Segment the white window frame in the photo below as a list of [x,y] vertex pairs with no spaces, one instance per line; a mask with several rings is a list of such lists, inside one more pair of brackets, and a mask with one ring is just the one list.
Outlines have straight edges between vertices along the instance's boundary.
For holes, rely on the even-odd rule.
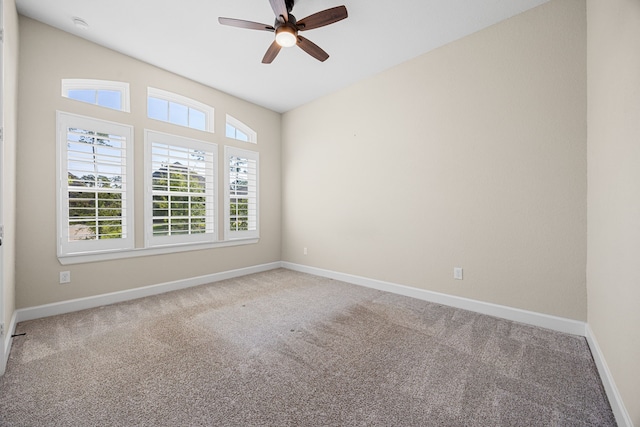
[[[207,132],[214,133],[214,119],[215,109],[211,106],[179,94],[156,88],[148,87],[147,90],[147,116],[153,120],[156,120],[174,125]],[[149,117],[148,99],[151,97],[166,101],[173,102],[199,111],[205,114],[205,128],[204,130],[178,124],[172,122]]]
[[[57,249],[58,257],[62,257],[92,253],[127,250],[134,248],[135,242],[134,215],[134,175],[133,152],[134,134],[132,126],[64,112],[57,110],[57,136],[56,140],[57,154],[56,169],[57,183],[57,236],[58,240]],[[125,137],[125,148],[123,161],[125,170],[125,178],[123,185],[122,209],[123,213],[122,220],[124,237],[115,239],[105,239],[81,241],[69,241],[69,214],[68,155],[68,135],[67,130],[70,128],[80,128]]]
[[[249,141],[240,140],[242,139],[232,138],[233,139],[250,143],[257,144],[257,132],[244,123],[232,116],[226,113],[226,124],[231,126],[247,135]],[[226,128],[225,130],[225,137],[226,135]]]
[[[145,247],[152,247],[207,243],[217,242],[217,229],[216,222],[218,217],[216,200],[218,192],[217,172],[218,162],[217,154],[218,150],[217,144],[171,134],[145,129],[145,156],[144,160],[145,190],[144,210],[145,214]],[[206,232],[193,234],[161,236],[153,236],[153,148],[154,143],[189,149],[199,150],[205,152],[205,159],[206,167],[205,178]]]
[[[228,241],[240,239],[255,239],[259,238],[259,224],[260,220],[259,213],[259,153],[255,151],[251,151],[225,145],[224,150],[224,222],[225,226],[224,231],[224,239]],[[249,209],[250,223],[250,230],[231,230],[231,217],[230,213],[231,205],[231,190],[230,192],[231,180],[230,161],[231,157],[240,157],[245,158],[255,163],[255,182],[249,184],[249,193],[254,195],[248,199],[252,199],[248,204],[255,206]]]
[[116,91],[120,93],[122,104],[120,110],[115,109],[94,103],[89,104],[118,111],[130,112],[130,92],[129,83],[125,82],[91,79],[62,79],[61,84],[61,95],[66,98],[72,99],[75,101],[82,102],[69,97],[69,90],[103,90]]

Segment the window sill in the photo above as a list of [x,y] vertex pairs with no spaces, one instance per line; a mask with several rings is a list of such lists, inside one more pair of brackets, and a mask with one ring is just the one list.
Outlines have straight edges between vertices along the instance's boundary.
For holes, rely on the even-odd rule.
[[249,238],[245,239],[239,239],[210,243],[195,244],[175,245],[169,245],[160,247],[144,248],[138,248],[127,250],[123,250],[96,252],[78,253],[58,256],[59,262],[63,265],[68,265],[103,261],[132,258],[168,254],[191,251],[211,249],[224,247],[254,244],[258,242],[260,238]]

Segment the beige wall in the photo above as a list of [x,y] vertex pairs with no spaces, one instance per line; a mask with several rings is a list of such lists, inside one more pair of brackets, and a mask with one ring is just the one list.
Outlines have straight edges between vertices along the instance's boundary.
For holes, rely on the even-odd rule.
[[[16,304],[20,308],[172,281],[276,261],[280,261],[280,186],[280,114],[262,108],[120,54],[27,18],[20,17],[20,84],[18,168],[17,175],[18,189],[17,208],[19,213],[16,269],[17,273]],[[61,266],[56,257],[55,115],[57,110],[91,116],[135,126],[135,177],[137,246],[143,246],[143,212],[143,130],[148,128],[218,143],[220,166],[224,144],[260,151],[260,216],[261,238],[258,244],[67,266]],[[146,86],[157,87],[187,96],[215,107],[215,135],[147,119],[146,114]],[[62,98],[60,84],[62,78],[86,78],[127,81],[131,86],[131,113],[118,112]],[[227,112],[255,129],[259,136],[259,145],[254,145],[231,140],[224,137],[225,116]],[[59,285],[59,271],[71,270],[72,282],[66,285]],[[219,199],[219,213],[222,217],[222,194]]]
[[[16,196],[16,177],[17,113],[18,45],[18,17],[14,0],[4,0],[2,13],[4,22],[3,33],[3,116],[3,141],[4,149],[2,166],[2,217],[4,228],[2,271],[3,290],[2,301],[3,306],[1,311],[4,318],[0,320],[9,328],[15,307],[15,296],[16,210],[15,204]],[[5,365],[0,360],[0,372]],[[0,345],[4,345],[4,340],[1,340]]]
[[588,16],[588,234],[588,264],[587,275],[588,307],[588,322],[603,353],[631,419],[635,425],[640,425],[640,312],[638,305],[640,301],[640,3],[636,0],[614,0],[606,2],[589,0],[587,4]]
[[[283,115],[283,260],[578,320],[586,320],[586,8],[583,0],[553,1]],[[452,279],[453,266],[464,267],[464,281]]]

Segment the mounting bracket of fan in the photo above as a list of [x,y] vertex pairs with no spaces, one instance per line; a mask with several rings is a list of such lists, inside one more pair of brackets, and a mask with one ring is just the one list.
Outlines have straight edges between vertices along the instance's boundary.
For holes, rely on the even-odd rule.
[[285,0],[286,8],[287,8],[287,12],[291,12],[294,6],[295,0]]

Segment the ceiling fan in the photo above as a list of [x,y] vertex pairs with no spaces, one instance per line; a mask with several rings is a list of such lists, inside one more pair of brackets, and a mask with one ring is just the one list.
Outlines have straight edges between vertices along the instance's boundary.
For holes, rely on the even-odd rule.
[[219,24],[248,29],[275,32],[275,39],[267,50],[261,63],[269,64],[273,61],[283,47],[289,47],[297,44],[304,51],[321,62],[325,61],[330,55],[314,43],[298,34],[298,32],[314,29],[334,23],[348,17],[346,6],[337,6],[308,16],[298,21],[294,15],[290,13],[293,8],[295,0],[269,0],[276,17],[274,25],[270,25],[231,18],[218,17]]

